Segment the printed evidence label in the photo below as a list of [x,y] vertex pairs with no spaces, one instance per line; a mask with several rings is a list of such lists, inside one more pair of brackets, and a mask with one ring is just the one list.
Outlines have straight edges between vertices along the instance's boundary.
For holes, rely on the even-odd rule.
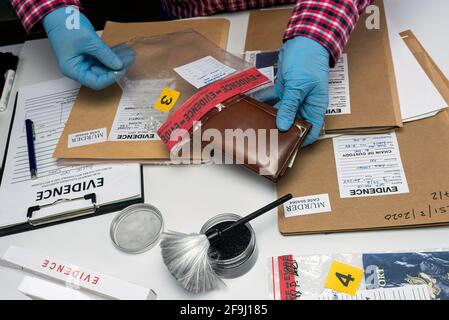
[[302,197],[293,198],[293,199],[284,204],[284,213],[286,218],[298,216],[329,212],[331,211],[331,207],[328,194],[320,194],[318,195],[314,195]]
[[342,54],[334,68],[330,69],[329,76],[329,104],[328,108],[326,112],[327,115],[336,115],[349,114],[351,113],[350,100],[349,80],[348,69],[348,61],[347,54]]
[[167,114],[154,108],[153,105],[158,102],[162,91],[165,86],[169,86],[172,82],[171,78],[166,80],[136,80],[128,81],[127,86],[124,90],[113,122],[109,136],[109,141],[147,141],[160,140],[156,133],[159,126],[166,120]]
[[342,136],[333,139],[333,143],[338,179],[340,194],[341,198],[377,196],[396,194],[408,193],[409,190],[400,155],[397,139],[395,132],[391,132],[384,134],[349,136]]
[[105,128],[101,128],[99,129],[95,129],[87,131],[75,133],[68,136],[68,148],[70,148],[88,145],[105,142],[107,139],[107,129]]

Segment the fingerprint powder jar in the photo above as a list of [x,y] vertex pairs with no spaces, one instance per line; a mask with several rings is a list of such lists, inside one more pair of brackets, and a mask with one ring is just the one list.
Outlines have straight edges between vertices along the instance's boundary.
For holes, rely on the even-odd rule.
[[134,204],[122,210],[113,220],[111,224],[110,233],[111,238],[115,246],[122,251],[129,253],[141,253],[150,249],[158,242],[163,230],[163,218],[161,212],[153,206],[148,204]]
[[[211,246],[209,251],[210,259],[215,262],[211,265],[218,276],[225,278],[235,278],[241,276],[249,271],[254,265],[257,259],[258,253],[255,233],[249,222],[243,225],[230,230],[222,235],[214,241],[211,242]],[[211,230],[216,229],[221,229],[231,224],[242,217],[235,214],[220,214],[207,221],[201,229],[200,233],[206,233]]]

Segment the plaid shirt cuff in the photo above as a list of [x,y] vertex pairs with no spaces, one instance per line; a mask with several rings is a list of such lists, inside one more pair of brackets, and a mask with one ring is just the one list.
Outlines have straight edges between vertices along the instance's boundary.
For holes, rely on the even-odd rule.
[[10,0],[10,1],[23,25],[28,34],[33,31],[36,24],[48,14],[53,11],[61,7],[74,6],[81,8],[80,0]]
[[297,36],[304,36],[312,39],[318,42],[328,50],[330,55],[330,65],[333,67],[341,54],[358,20],[360,15],[367,6],[371,4],[374,0],[298,0],[294,8],[286,29],[284,33],[284,41]]
[[297,0],[161,0],[162,7],[166,15],[172,18],[188,18],[196,16],[204,16],[226,12],[232,12],[262,8],[285,4],[292,4]]

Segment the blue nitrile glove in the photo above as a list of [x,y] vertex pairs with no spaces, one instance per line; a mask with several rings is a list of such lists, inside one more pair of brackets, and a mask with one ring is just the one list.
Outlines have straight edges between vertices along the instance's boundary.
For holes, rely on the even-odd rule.
[[99,38],[89,20],[81,13],[79,13],[80,21],[78,29],[68,28],[66,24],[70,14],[66,12],[66,8],[59,8],[48,14],[43,20],[43,25],[45,29],[52,46],[62,73],[66,76],[81,83],[86,86],[96,90],[102,89],[114,83],[116,79],[125,73],[125,68],[134,62],[135,52],[122,45],[111,49]]
[[305,140],[303,146],[308,145],[316,141],[320,134],[324,121],[325,114],[329,103],[328,92],[329,54],[327,49],[317,42],[306,37],[299,36],[286,41],[281,49],[279,56],[279,64],[275,86],[275,91],[280,100],[276,105],[278,109],[277,120],[277,126],[279,130],[286,131],[290,129],[297,115],[298,116],[308,121],[312,124],[312,128]]

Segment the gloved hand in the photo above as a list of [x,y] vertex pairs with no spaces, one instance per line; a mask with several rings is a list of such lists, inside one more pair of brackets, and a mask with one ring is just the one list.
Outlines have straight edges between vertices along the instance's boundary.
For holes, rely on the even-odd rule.
[[306,37],[299,36],[290,39],[285,42],[280,52],[279,57],[277,78],[275,84],[275,91],[280,100],[275,106],[279,109],[277,116],[277,126],[279,130],[286,131],[290,129],[297,115],[298,116],[308,121],[312,124],[312,128],[304,142],[304,146],[311,144],[319,137],[324,121],[325,114],[329,104],[328,91],[329,55],[327,49],[317,42]]
[[51,43],[62,73],[66,76],[81,83],[86,86],[96,90],[102,89],[114,83],[116,79],[125,73],[125,68],[134,62],[135,56],[135,52],[122,45],[111,49],[99,38],[89,20],[80,12],[80,29],[70,29],[66,27],[66,21],[69,16],[66,12],[66,8],[59,8],[48,14],[43,20],[43,25]]

